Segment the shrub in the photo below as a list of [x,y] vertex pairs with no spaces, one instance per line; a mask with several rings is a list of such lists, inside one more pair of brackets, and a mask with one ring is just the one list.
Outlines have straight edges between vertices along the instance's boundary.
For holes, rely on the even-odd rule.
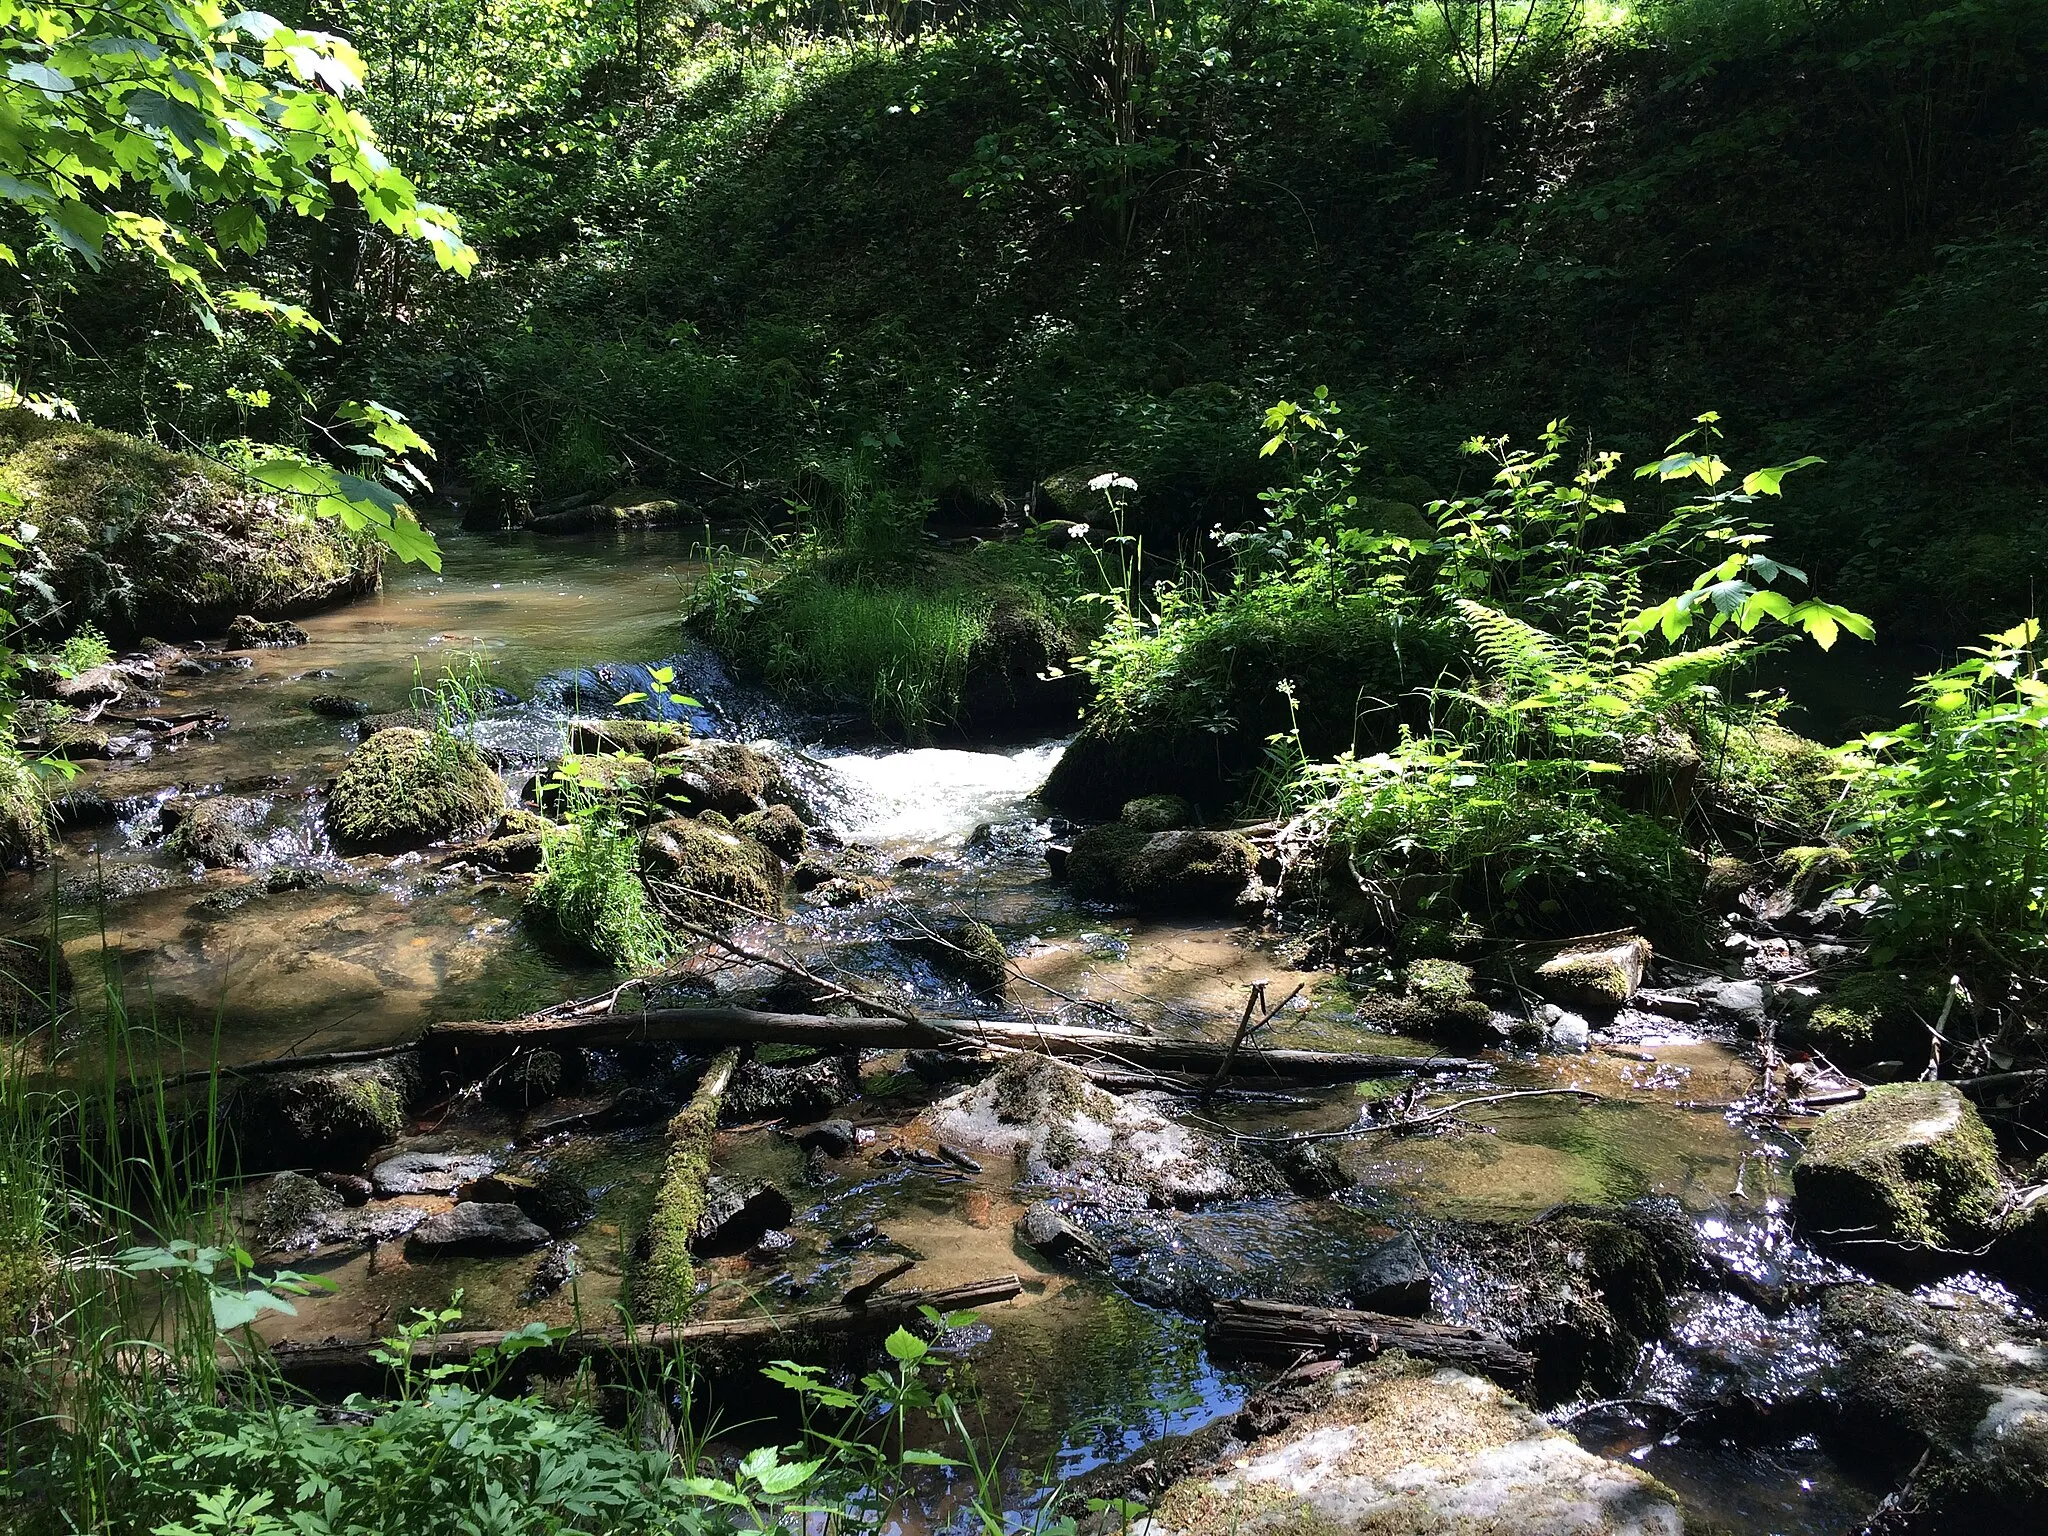
[[542,867],[525,900],[525,910],[555,942],[633,971],[653,969],[668,954],[671,940],[639,876],[638,838],[620,817],[605,807],[587,807],[576,812],[570,825],[544,833]]

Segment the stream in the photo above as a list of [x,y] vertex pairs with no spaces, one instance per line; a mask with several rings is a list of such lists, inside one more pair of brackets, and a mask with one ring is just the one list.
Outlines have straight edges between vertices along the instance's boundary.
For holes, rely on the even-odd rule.
[[[163,689],[164,705],[225,716],[228,725],[140,760],[87,764],[73,790],[111,801],[104,820],[68,832],[56,878],[11,877],[3,893],[11,929],[48,928],[54,898],[87,1039],[102,967],[118,974],[131,1014],[223,1061],[391,1044],[438,1020],[504,1017],[613,985],[608,970],[563,963],[521,927],[517,882],[428,854],[339,858],[320,833],[321,793],[357,740],[354,723],[313,713],[313,698],[340,694],[394,712],[414,685],[479,656],[508,701],[479,732],[514,793],[564,745],[575,704],[637,688],[648,664],[675,664],[696,730],[746,739],[792,730],[771,701],[750,696],[678,637],[679,584],[698,569],[680,531],[579,538],[468,535],[440,529],[446,569],[393,568],[378,596],[301,620],[309,644],[254,652]],[[1725,1264],[1770,1275],[1814,1262],[1791,1240],[1784,1204],[1791,1139],[1729,1111],[1755,1084],[1732,1033],[1627,1011],[1583,1051],[1491,1052],[1485,1072],[1434,1074],[1432,1095],[1584,1087],[1602,1098],[1532,1097],[1470,1109],[1459,1132],[1334,1143],[1354,1184],[1333,1199],[1261,1198],[1170,1214],[1158,1224],[1178,1268],[1219,1296],[1315,1291],[1408,1218],[1529,1218],[1561,1204],[1675,1197]],[[1226,1037],[1253,981],[1280,999],[1300,984],[1275,1043],[1340,1050],[1416,1048],[1363,1030],[1343,978],[1294,964],[1280,936],[1224,920],[1144,920],[1079,902],[1047,876],[1048,825],[1029,798],[1061,748],[1048,741],[988,751],[796,746],[828,821],[874,899],[843,907],[801,900],[775,939],[812,965],[892,982],[928,1009],[957,1013],[985,1005],[892,941],[912,920],[968,914],[995,928],[1020,975],[1010,1003],[1075,1023],[1100,1022],[1099,1003],[1144,1027]],[[1012,1233],[1021,1212],[1009,1172],[856,1160],[822,1181],[776,1125],[723,1131],[715,1153],[722,1173],[773,1180],[796,1204],[786,1253],[705,1261],[708,1316],[825,1300],[887,1254],[917,1259],[910,1285],[945,1286],[1015,1271],[1027,1288],[964,1341],[991,1424],[1014,1431],[1009,1455],[1021,1466],[1067,1478],[1238,1409],[1254,1378],[1208,1359],[1199,1324],[1145,1301],[1147,1256],[1118,1260],[1117,1285],[1052,1267]],[[365,1337],[460,1288],[466,1327],[610,1320],[638,1209],[664,1158],[660,1123],[543,1139],[595,1193],[598,1214],[575,1238],[582,1273],[555,1294],[526,1301],[536,1258],[406,1260],[397,1244],[340,1246],[291,1261],[337,1287],[266,1330],[279,1338]],[[1881,1494],[1833,1465],[1809,1439],[1758,1448],[1622,1410],[1571,1420],[1590,1448],[1632,1458],[1680,1491],[1703,1524],[1742,1533],[1851,1531]],[[1650,1349],[1631,1397],[1661,1386],[1680,1402],[1703,1373],[1801,1373],[1798,1310],[1778,1319],[1721,1293],[1680,1302],[1671,1340]],[[257,797],[266,808],[244,867],[209,871],[169,859],[158,844],[165,800],[221,792]],[[1358,1117],[1361,1091],[1349,1085],[1217,1109],[1228,1128],[1260,1132],[1338,1130]],[[398,1151],[473,1151],[508,1161],[525,1126],[513,1111],[465,1104],[417,1123]],[[861,1097],[842,1111],[879,1141],[940,1092],[887,1056],[864,1064]],[[748,985],[738,965],[706,968],[714,990]],[[923,1517],[943,1525],[954,1507],[941,1487]]]

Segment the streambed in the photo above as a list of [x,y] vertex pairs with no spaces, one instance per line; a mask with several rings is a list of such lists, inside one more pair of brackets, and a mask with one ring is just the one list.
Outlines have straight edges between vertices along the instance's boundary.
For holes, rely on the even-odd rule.
[[[377,597],[302,621],[309,642],[173,681],[163,701],[228,723],[146,760],[87,764],[74,791],[104,797],[112,814],[67,835],[56,881],[13,878],[3,893],[14,928],[46,927],[53,899],[80,1001],[75,1047],[93,1039],[93,976],[118,972],[132,1011],[224,1061],[385,1045],[440,1019],[504,1017],[611,986],[610,972],[562,962],[521,925],[518,884],[431,854],[339,858],[319,830],[322,791],[357,740],[355,724],[312,712],[315,697],[342,694],[381,712],[402,709],[414,684],[478,656],[508,700],[485,729],[511,792],[563,747],[572,713],[638,686],[650,662],[677,664],[698,731],[750,739],[797,728],[680,642],[675,620],[680,583],[696,570],[684,535],[655,532],[585,540],[447,533],[445,574],[396,569]],[[1022,1212],[1008,1167],[946,1168],[875,1158],[917,1109],[944,1091],[886,1055],[862,1063],[862,1096],[848,1108],[864,1148],[821,1169],[772,1122],[724,1130],[714,1151],[722,1173],[774,1182],[796,1207],[785,1252],[707,1261],[708,1316],[814,1304],[903,1256],[917,1261],[909,1285],[946,1286],[1015,1270],[1027,1288],[970,1349],[994,1423],[1017,1423],[1019,1460],[1069,1476],[1237,1409],[1255,1378],[1207,1357],[1196,1323],[1142,1298],[1196,1282],[1211,1296],[1321,1295],[1340,1289],[1359,1255],[1417,1219],[1526,1220],[1560,1206],[1675,1198],[1724,1265],[1769,1277],[1809,1262],[1786,1230],[1788,1136],[1734,1111],[1756,1078],[1731,1030],[1627,1013],[1582,1050],[1489,1053],[1484,1070],[1430,1074],[1427,1089],[1446,1100],[1525,1089],[1587,1088],[1597,1103],[1551,1095],[1474,1106],[1449,1133],[1332,1141],[1349,1184],[1332,1198],[1268,1195],[1164,1216],[1145,1229],[1163,1250],[1120,1257],[1109,1279],[1077,1277],[1013,1235]],[[798,743],[821,806],[872,898],[846,907],[799,901],[787,926],[738,936],[890,985],[935,1012],[988,1006],[893,941],[908,923],[966,915],[993,926],[1018,971],[1010,1003],[1072,1022],[1100,1022],[1103,1004],[1138,1029],[1226,1038],[1251,982],[1287,997],[1275,1042],[1328,1049],[1404,1050],[1361,1024],[1347,981],[1296,961],[1283,935],[1224,920],[1147,920],[1081,903],[1047,876],[1048,825],[1029,797],[1059,752],[1057,741],[992,750],[843,748]],[[547,1135],[534,1115],[465,1102],[433,1110],[392,1152],[473,1152],[507,1164],[540,1148],[594,1191],[597,1215],[575,1237],[580,1275],[538,1295],[533,1271],[547,1257],[407,1259],[403,1243],[340,1244],[291,1261],[337,1288],[266,1329],[280,1339],[367,1338],[460,1287],[467,1327],[609,1321],[664,1153],[660,1123]],[[1879,1493],[1845,1478],[1810,1441],[1751,1447],[1620,1409],[1574,1423],[1591,1446],[1635,1459],[1680,1488],[1703,1518],[1737,1532],[1853,1530]],[[1800,1322],[1718,1296],[1682,1304],[1672,1339],[1644,1359],[1641,1390],[1695,1379],[1745,1350],[1796,1371]],[[265,809],[244,864],[210,872],[166,856],[157,833],[166,800],[223,793],[253,796]],[[1340,1131],[1359,1117],[1362,1093],[1349,1085],[1206,1111],[1219,1128],[1254,1136]],[[733,965],[707,967],[707,985],[732,991],[750,983]],[[444,1210],[447,1196],[419,1194],[394,1203]],[[581,1089],[596,1103],[618,1083]]]

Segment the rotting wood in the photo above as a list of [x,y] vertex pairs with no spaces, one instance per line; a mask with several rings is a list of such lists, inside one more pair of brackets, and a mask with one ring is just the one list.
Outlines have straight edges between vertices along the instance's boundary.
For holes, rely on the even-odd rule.
[[1292,1360],[1305,1355],[1341,1355],[1368,1360],[1393,1349],[1488,1376],[1513,1390],[1525,1390],[1531,1383],[1536,1362],[1533,1355],[1475,1329],[1363,1311],[1325,1308],[1262,1300],[1219,1301],[1207,1330],[1211,1352],[1252,1358]]
[[[447,1023],[430,1027],[421,1044],[436,1056],[533,1046],[604,1047],[658,1043],[718,1049],[733,1045],[774,1043],[835,1048],[1002,1048],[1100,1060],[1157,1070],[1213,1074],[1228,1055],[1228,1046],[1212,1042],[1164,1039],[1080,1026],[1013,1020],[934,1018],[911,1022],[893,1018],[824,1016],[767,1012],[737,1007],[704,1006],[614,1013],[583,1018]],[[1241,1048],[1232,1060],[1233,1076],[1331,1081],[1429,1071],[1470,1070],[1482,1065],[1468,1058],[1434,1055],[1357,1054],[1276,1048]]]
[[741,1064],[742,1048],[732,1046],[711,1062],[686,1105],[668,1122],[668,1157],[656,1196],[650,1226],[651,1247],[640,1286],[647,1309],[660,1321],[674,1323],[687,1314],[695,1297],[695,1266],[690,1244],[704,1211],[711,1164],[711,1146],[725,1092]]
[[[925,1306],[946,1314],[1009,1302],[1024,1290],[1020,1277],[1010,1274],[949,1287],[883,1292],[859,1304],[844,1304],[739,1318],[582,1331],[527,1349],[517,1359],[521,1374],[566,1375],[584,1362],[624,1364],[634,1358],[671,1356],[680,1350],[741,1347],[820,1333],[846,1333],[894,1327],[919,1318]],[[378,1357],[392,1351],[378,1340],[272,1345],[267,1361],[285,1383],[318,1393],[380,1389],[396,1370]],[[512,1336],[503,1331],[447,1332],[415,1340],[409,1348],[413,1368],[467,1364]]]

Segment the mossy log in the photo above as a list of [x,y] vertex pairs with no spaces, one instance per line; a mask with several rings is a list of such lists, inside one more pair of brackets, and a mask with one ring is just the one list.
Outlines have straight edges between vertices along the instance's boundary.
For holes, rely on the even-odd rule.
[[[986,1047],[1119,1062],[1166,1072],[1215,1073],[1230,1052],[1227,1043],[1165,1039],[1092,1028],[1025,1021],[940,1018],[919,1020],[791,1014],[708,1006],[604,1014],[586,1018],[444,1023],[430,1027],[421,1043],[437,1057],[494,1054],[529,1046],[601,1047],[660,1042],[715,1049],[742,1044],[772,1043],[836,1048]],[[1271,1048],[1240,1048],[1231,1059],[1235,1079],[1262,1077],[1300,1081],[1339,1081],[1421,1071],[1467,1070],[1479,1065],[1467,1058],[1436,1055],[1359,1054]]]
[[[627,1375],[634,1360],[661,1362],[682,1351],[749,1346],[824,1334],[849,1334],[891,1328],[918,1320],[925,1306],[946,1314],[1009,1302],[1023,1292],[1022,1281],[1013,1274],[950,1287],[883,1292],[861,1302],[680,1324],[649,1324],[577,1332],[521,1353],[516,1368],[520,1374],[567,1375],[586,1361],[600,1367],[611,1364]],[[322,1395],[388,1389],[396,1370],[382,1358],[389,1346],[366,1339],[303,1345],[278,1343],[269,1350],[266,1363],[287,1383]],[[445,1332],[413,1341],[408,1350],[414,1370],[469,1363],[486,1351],[501,1347],[511,1335],[506,1331]]]
[[1292,1360],[1304,1355],[1373,1359],[1392,1349],[1487,1376],[1512,1390],[1526,1390],[1534,1380],[1535,1356],[1478,1330],[1364,1311],[1316,1307],[1260,1300],[1218,1301],[1207,1334],[1213,1352],[1241,1357]]
[[740,1064],[741,1048],[732,1046],[713,1059],[686,1105],[668,1122],[668,1156],[651,1218],[651,1249],[640,1287],[647,1310],[664,1322],[677,1322],[689,1312],[695,1298],[695,1267],[690,1242],[704,1214],[711,1163],[711,1146],[724,1096]]

